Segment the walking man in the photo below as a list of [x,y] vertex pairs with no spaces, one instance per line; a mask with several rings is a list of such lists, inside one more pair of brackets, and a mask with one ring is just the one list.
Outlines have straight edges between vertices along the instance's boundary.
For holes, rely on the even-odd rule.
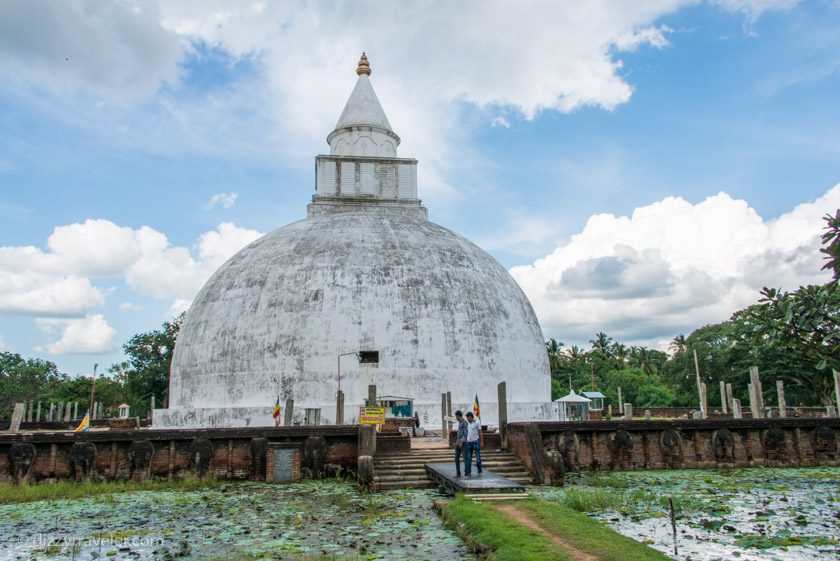
[[455,456],[456,476],[461,478],[461,473],[460,462],[462,453],[465,453],[465,445],[466,447],[468,428],[467,423],[464,419],[461,411],[457,409],[455,415],[458,425],[455,447]]
[[475,419],[472,412],[467,412],[466,417],[467,432],[466,443],[465,466],[464,472],[466,477],[471,477],[472,457],[474,453],[476,457],[477,470],[479,477],[482,473],[482,465],[480,452],[481,442],[483,438],[481,427],[480,420]]

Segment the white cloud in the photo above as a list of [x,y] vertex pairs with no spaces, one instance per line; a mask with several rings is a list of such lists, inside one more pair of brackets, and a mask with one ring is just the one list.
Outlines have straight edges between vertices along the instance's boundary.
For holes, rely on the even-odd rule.
[[[81,0],[62,2],[18,2],[4,6],[0,22],[0,74],[57,89],[133,98],[157,92],[157,97],[130,112],[78,96],[32,96],[24,89],[18,94],[59,119],[68,120],[137,149],[172,154],[190,150],[221,157],[273,159],[281,152],[286,160],[308,165],[313,152],[320,152],[352,87],[354,65],[360,52],[366,49],[373,65],[375,87],[397,134],[406,133],[399,153],[418,158],[425,199],[430,203],[450,206],[464,199],[452,179],[453,171],[480,166],[480,155],[471,153],[470,120],[465,118],[464,106],[497,113],[498,107],[530,119],[543,111],[569,112],[588,106],[611,110],[630,100],[633,91],[622,70],[621,54],[644,45],[666,48],[670,29],[661,20],[697,0],[553,2],[534,0],[512,6],[504,0],[426,3],[358,2],[341,4],[189,0],[93,5]],[[247,72],[231,72],[208,92],[179,87],[179,61],[208,51],[230,57],[229,66],[245,61]],[[722,0],[724,8],[757,16],[765,10],[788,7],[788,1]],[[86,54],[64,62],[65,50]]]
[[187,310],[190,306],[192,302],[191,300],[181,298],[177,298],[170,307],[169,312],[171,316],[176,316]]
[[498,117],[493,118],[491,122],[491,126],[494,127],[510,128],[511,124],[505,117],[501,116],[496,116]]
[[208,210],[212,209],[217,206],[227,209],[231,208],[235,203],[239,193],[233,192],[228,193],[222,193],[214,194],[206,204],[204,208]]
[[177,34],[162,27],[156,5],[149,2],[94,2],[87,0],[67,0],[60,2],[44,0],[6,0],[0,13],[0,69],[8,76],[45,85],[57,91],[91,91],[98,95],[119,99],[142,97],[155,92],[162,83],[174,83],[178,74],[178,63],[184,53],[184,43]]
[[590,218],[583,230],[550,254],[527,266],[513,268],[511,272],[531,300],[546,334],[568,342],[585,342],[599,330],[624,340],[652,344],[681,332],[686,333],[706,323],[723,321],[738,309],[755,302],[763,285],[795,289],[801,284],[826,281],[830,276],[820,271],[822,263],[818,250],[823,215],[840,207],[840,183],[817,200],[800,205],[774,220],[764,220],[745,202],[720,193],[694,205],[674,196],[635,210],[631,216],[597,215]]
[[38,318],[37,323],[45,334],[49,336],[60,330],[58,339],[46,345],[35,347],[36,351],[55,355],[62,354],[99,354],[113,351],[116,347],[114,340],[116,336],[116,332],[107,322],[102,314],[96,314],[77,319]]
[[135,229],[119,226],[107,220],[86,220],[85,222],[56,227],[47,242],[47,251],[31,246],[0,247],[0,312],[47,316],[80,316],[105,303],[106,291],[93,285],[92,279],[99,277],[123,277],[130,286],[139,292],[159,298],[191,298],[216,268],[243,246],[259,237],[261,233],[254,230],[238,227],[231,223],[223,223],[215,230],[203,234],[193,249],[171,245],[164,234],[145,226]]
[[663,25],[658,27],[648,27],[636,30],[630,30],[623,33],[616,38],[615,43],[616,47],[622,51],[634,51],[640,46],[646,44],[657,48],[662,49],[670,45],[670,43],[665,35],[673,31],[668,25]]
[[739,12],[745,14],[746,18],[743,26],[745,34],[752,36],[758,35],[753,27],[760,16],[766,12],[771,11],[787,10],[799,3],[799,0],[712,0],[712,3],[732,12]]
[[216,269],[237,251],[263,234],[257,231],[238,227],[231,223],[223,223],[215,230],[203,234],[196,245],[198,259],[194,258],[189,249],[179,246],[170,246],[165,235],[149,228],[144,228],[139,231],[138,240],[143,255],[126,270],[125,277],[129,285],[138,292],[162,299],[168,298],[191,299]]
[[5,340],[1,334],[0,337],[0,352],[9,352],[10,348],[7,344]]
[[22,314],[68,316],[79,315],[90,309],[105,304],[105,295],[102,290],[93,286],[89,279],[71,275],[46,274],[35,271],[12,271],[0,269],[0,312]]
[[140,311],[144,310],[144,307],[130,302],[123,302],[118,305],[119,310],[124,311]]

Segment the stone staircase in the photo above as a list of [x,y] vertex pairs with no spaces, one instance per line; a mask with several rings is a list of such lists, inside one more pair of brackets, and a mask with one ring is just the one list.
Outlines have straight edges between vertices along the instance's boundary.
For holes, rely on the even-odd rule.
[[[414,449],[409,452],[386,454],[378,454],[374,459],[374,489],[381,490],[408,488],[430,488],[436,485],[426,477],[425,463],[437,463],[454,462],[454,450],[447,448],[436,449]],[[499,450],[481,450],[483,470],[488,470],[521,484],[530,484],[532,481],[530,473],[514,454]],[[473,464],[473,477],[477,473]]]

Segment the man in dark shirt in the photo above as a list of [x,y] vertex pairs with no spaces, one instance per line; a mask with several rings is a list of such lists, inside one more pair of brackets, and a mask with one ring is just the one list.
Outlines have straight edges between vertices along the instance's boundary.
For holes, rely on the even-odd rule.
[[460,459],[466,445],[467,439],[467,432],[468,428],[467,423],[463,417],[462,411],[458,410],[455,414],[458,425],[455,447],[455,456],[456,476],[461,477]]

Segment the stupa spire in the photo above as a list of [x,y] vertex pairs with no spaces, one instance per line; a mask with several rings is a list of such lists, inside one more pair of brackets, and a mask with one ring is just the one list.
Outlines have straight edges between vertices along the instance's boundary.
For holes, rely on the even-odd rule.
[[346,103],[333,132],[327,138],[332,155],[382,157],[397,157],[396,150],[400,142],[399,137],[394,133],[370,81],[371,68],[366,54],[363,52],[357,66],[356,72],[358,76],[356,84]]
[[356,72],[358,76],[365,75],[370,76],[372,72],[365,52],[363,52],[359,61]]

